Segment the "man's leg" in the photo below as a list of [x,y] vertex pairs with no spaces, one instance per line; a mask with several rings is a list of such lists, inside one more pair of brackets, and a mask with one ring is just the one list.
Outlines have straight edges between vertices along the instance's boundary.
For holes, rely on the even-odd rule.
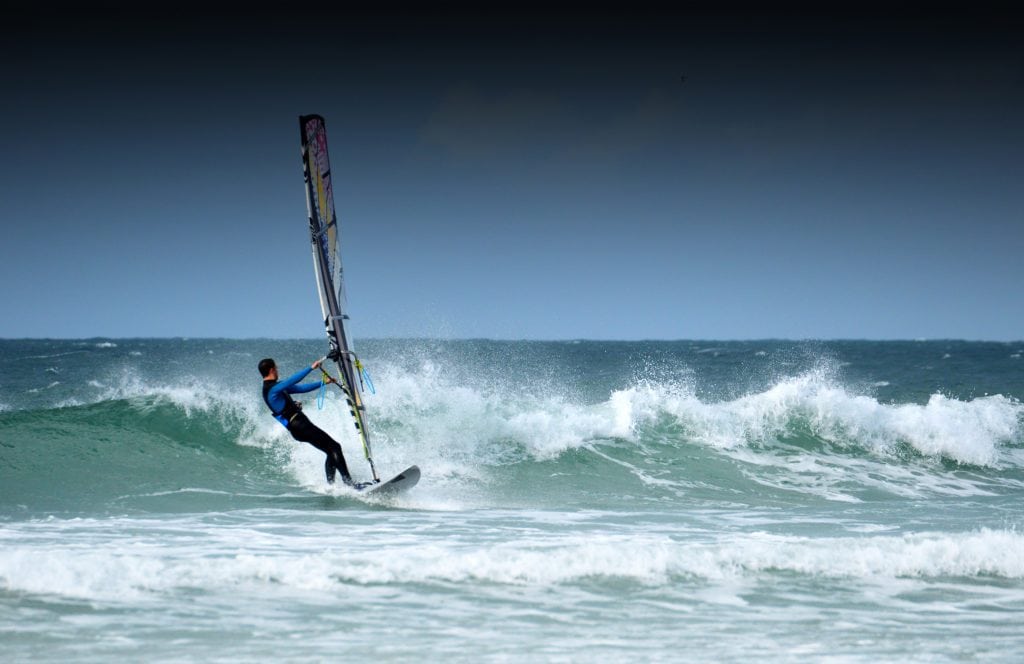
[[316,426],[301,414],[293,422],[289,429],[293,437],[297,440],[308,443],[325,453],[325,474],[329,483],[333,483],[335,479],[335,471],[339,471],[345,484],[353,484],[344,458],[341,446],[325,432]]

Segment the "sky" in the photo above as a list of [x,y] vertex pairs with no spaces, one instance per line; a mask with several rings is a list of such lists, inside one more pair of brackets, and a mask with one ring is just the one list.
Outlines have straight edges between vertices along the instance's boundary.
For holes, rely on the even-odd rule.
[[0,29],[0,337],[318,337],[323,333],[310,252],[297,116],[316,112],[326,120],[353,336],[530,339],[1023,339],[1024,325],[1024,25],[1007,4],[857,4],[844,10],[810,5],[680,4],[671,11],[644,4],[480,4],[476,10],[444,2],[318,12],[316,7],[238,11],[108,4],[65,12],[13,9]]

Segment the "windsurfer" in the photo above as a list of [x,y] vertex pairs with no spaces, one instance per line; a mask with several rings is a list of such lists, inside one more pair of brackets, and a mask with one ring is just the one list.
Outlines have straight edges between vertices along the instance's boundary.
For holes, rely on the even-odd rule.
[[[295,440],[309,443],[326,454],[325,469],[327,482],[334,483],[336,472],[340,472],[343,482],[356,488],[362,487],[353,483],[343,455],[341,446],[325,432],[311,422],[301,409],[301,404],[291,399],[291,394],[310,392],[319,388],[321,383],[300,383],[311,371],[320,367],[322,360],[314,361],[310,367],[301,370],[280,382],[275,361],[271,358],[266,358],[259,361],[258,368],[263,380],[263,399],[275,417],[289,432]],[[329,377],[325,377],[326,382],[335,382]]]

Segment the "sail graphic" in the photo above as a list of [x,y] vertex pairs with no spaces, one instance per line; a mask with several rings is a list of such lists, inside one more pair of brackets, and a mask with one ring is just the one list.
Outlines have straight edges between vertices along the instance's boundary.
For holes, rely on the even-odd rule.
[[369,436],[365,423],[365,409],[362,396],[362,367],[354,351],[346,329],[347,311],[341,255],[339,251],[339,231],[333,198],[332,182],[324,118],[318,115],[305,115],[299,117],[310,234],[314,268],[325,328],[330,348],[328,357],[338,365],[338,381],[344,393],[374,479],[379,480],[372,458]]

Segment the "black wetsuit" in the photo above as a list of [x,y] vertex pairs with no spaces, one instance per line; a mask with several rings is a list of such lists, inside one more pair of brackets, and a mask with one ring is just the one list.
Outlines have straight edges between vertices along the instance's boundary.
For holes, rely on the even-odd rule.
[[326,454],[325,471],[328,483],[334,483],[336,471],[340,473],[345,484],[352,484],[352,480],[344,458],[341,446],[325,432],[315,425],[302,413],[301,408],[291,397],[289,393],[303,393],[318,389],[320,385],[315,383],[301,385],[297,384],[310,372],[312,368],[306,368],[283,381],[263,380],[263,399],[279,422],[286,427],[295,440],[309,443]]

